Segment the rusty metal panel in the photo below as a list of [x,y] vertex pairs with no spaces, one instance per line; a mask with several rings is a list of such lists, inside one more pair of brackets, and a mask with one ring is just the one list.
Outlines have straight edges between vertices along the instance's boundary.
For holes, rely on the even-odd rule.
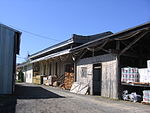
[[0,25],[0,94],[10,94],[12,93],[13,85],[13,66],[15,53],[14,48],[14,43],[15,35],[14,31],[11,30],[6,28],[5,26]]

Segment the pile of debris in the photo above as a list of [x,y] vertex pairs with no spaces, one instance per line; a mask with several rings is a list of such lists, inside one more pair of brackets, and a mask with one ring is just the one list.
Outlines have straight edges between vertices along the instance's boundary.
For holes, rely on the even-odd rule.
[[136,92],[132,92],[130,95],[128,92],[128,90],[124,90],[126,91],[123,91],[122,98],[124,100],[128,100],[132,102],[141,102],[142,100],[142,99],[141,95],[136,94]]

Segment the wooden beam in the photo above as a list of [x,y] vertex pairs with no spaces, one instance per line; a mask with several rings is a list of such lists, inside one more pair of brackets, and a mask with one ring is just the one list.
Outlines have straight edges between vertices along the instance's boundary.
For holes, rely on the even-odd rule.
[[82,56],[88,51],[87,49],[83,49],[79,55],[75,58],[75,61],[79,61]]
[[137,38],[133,41],[126,47],[120,52],[119,56],[123,54],[125,52],[132,46],[137,42],[145,35],[148,33],[146,32],[144,33],[143,33]]
[[[122,44],[126,46],[128,46],[128,44],[122,41],[121,42]],[[131,49],[134,53],[136,51],[131,47]]]
[[101,49],[107,44],[109,40],[107,39],[108,40],[104,41],[104,43],[100,46],[95,49],[95,51],[97,51]]
[[138,55],[130,52],[126,52],[128,53],[123,53],[122,56],[126,56],[136,58],[140,57]]
[[92,52],[92,57],[94,57],[94,50],[95,52],[94,48],[88,48],[86,49]]
[[103,48],[100,50],[103,50],[105,52],[110,53],[110,51]]
[[120,41],[118,39],[116,42],[116,50],[120,50]]

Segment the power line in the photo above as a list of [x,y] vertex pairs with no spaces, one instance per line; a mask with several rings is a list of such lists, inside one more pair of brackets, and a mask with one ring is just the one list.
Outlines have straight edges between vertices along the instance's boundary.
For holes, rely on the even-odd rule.
[[24,59],[25,59],[27,58],[17,56],[17,58]]
[[11,25],[9,25],[9,26],[17,29],[22,31],[23,32],[30,34],[34,36],[39,37],[45,39],[53,40],[59,42],[57,41],[61,41],[53,38],[50,38],[36,33],[35,33],[22,29],[15,27]]

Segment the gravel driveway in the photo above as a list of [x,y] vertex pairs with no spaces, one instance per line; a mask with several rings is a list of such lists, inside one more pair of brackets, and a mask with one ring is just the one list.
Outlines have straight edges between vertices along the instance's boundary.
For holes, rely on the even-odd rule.
[[73,94],[67,91],[61,90],[63,89],[56,88],[40,85],[22,84],[20,84],[16,86],[16,92],[15,94],[17,98],[16,111],[14,112],[19,113],[150,113],[150,106],[148,105],[144,105],[140,103],[133,103],[126,101],[121,101],[108,99],[96,96],[80,95]]

